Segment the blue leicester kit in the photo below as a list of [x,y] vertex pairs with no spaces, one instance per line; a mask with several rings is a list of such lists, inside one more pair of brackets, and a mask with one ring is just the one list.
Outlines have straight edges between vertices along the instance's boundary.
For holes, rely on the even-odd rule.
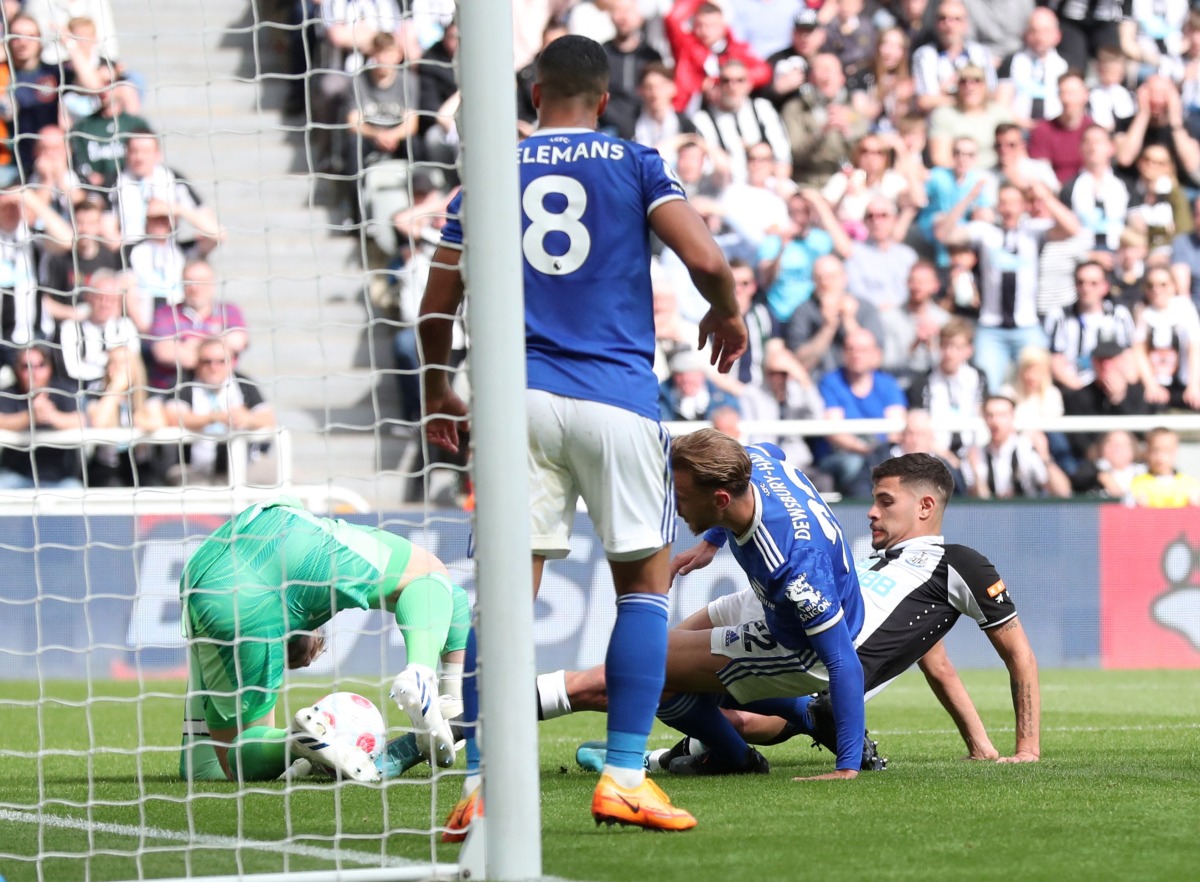
[[809,480],[800,470],[783,461],[783,452],[769,444],[746,448],[752,462],[751,487],[756,499],[756,517],[748,532],[739,537],[720,527],[707,532],[703,539],[719,547],[732,537],[731,552],[748,576],[752,588],[763,604],[767,626],[779,643],[791,649],[812,649],[812,638],[844,620],[852,640],[859,634],[865,614],[857,574],[840,526]]
[[[685,198],[682,186],[656,150],[584,129],[543,129],[518,144],[521,188],[528,388],[619,407],[658,421],[658,383],[653,373],[654,337],[648,215],[665,201]],[[450,219],[443,231],[442,245],[462,247],[461,192],[449,205]]]

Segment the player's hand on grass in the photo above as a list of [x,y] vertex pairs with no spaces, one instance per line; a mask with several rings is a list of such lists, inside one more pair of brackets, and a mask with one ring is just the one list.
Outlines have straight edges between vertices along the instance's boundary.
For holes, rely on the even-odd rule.
[[717,366],[720,373],[728,373],[736,361],[746,350],[748,343],[747,331],[741,316],[724,316],[710,308],[699,324],[699,348],[703,348],[706,342],[711,343],[710,363]]
[[962,758],[965,761],[1000,761],[1000,754],[994,747],[989,744],[984,748],[973,748],[970,753]]
[[1000,757],[996,761],[1000,763],[1027,763],[1038,762],[1040,758],[1038,754],[1028,750],[1018,750],[1012,756]]
[[714,558],[719,549],[710,543],[702,540],[694,547],[675,556],[670,563],[670,577],[672,582],[677,575],[685,575],[693,571],[707,566]]
[[859,773],[857,770],[847,769],[843,769],[832,772],[816,776],[800,777],[793,778],[793,781],[801,782],[808,781],[837,780],[850,780],[856,778]]
[[459,429],[465,431],[468,427],[466,403],[452,390],[448,388],[441,395],[426,395],[426,412],[429,416],[425,430],[427,439],[433,444],[452,453],[457,453],[459,449]]

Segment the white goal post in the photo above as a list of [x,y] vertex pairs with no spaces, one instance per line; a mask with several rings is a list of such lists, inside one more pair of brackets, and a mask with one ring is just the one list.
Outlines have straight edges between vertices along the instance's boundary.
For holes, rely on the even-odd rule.
[[464,254],[472,345],[471,368],[475,476],[479,493],[476,514],[480,673],[483,684],[480,706],[484,729],[485,867],[487,879],[501,882],[541,878],[537,714],[533,690],[526,688],[535,675],[529,521],[513,513],[521,510],[530,493],[526,468],[525,345],[518,172],[516,161],[516,110],[513,80],[512,6],[495,0],[462,0],[460,7],[461,46],[459,67],[463,96]]
[[[471,469],[479,490],[473,539],[479,566],[466,558],[472,526],[451,489],[463,467],[434,462],[417,426],[397,412],[391,334],[412,325],[380,294],[404,271],[388,265],[378,243],[396,237],[386,213],[340,225],[336,197],[347,176],[318,163],[310,138],[323,132],[345,135],[345,120],[316,119],[313,95],[325,58],[299,76],[282,68],[283,45],[295,34],[313,35],[313,20],[283,20],[292,0],[200,0],[192,4],[110,0],[120,55],[142,94],[141,110],[160,142],[164,165],[186,177],[225,233],[211,257],[221,297],[242,307],[251,341],[238,366],[257,380],[278,418],[277,429],[232,434],[230,478],[214,487],[52,488],[38,485],[0,499],[0,621],[0,723],[22,733],[0,745],[0,868],[9,882],[150,879],[202,882],[380,882],[432,878],[534,879],[542,877],[536,709],[529,685],[535,673],[528,525],[511,513],[525,507],[524,355],[511,5],[493,0],[461,0],[462,156],[458,169],[478,211],[467,210],[466,271],[487,285],[470,289],[472,418],[478,443]],[[343,783],[183,783],[173,780],[183,708],[177,579],[186,558],[212,529],[247,505],[281,492],[291,492],[316,511],[391,528],[440,555],[454,578],[479,595],[481,668],[493,688],[482,692],[486,821],[457,854],[439,844],[447,794],[457,795],[462,771],[416,771],[374,789]],[[311,677],[285,680],[281,723],[322,689],[347,688],[374,699],[396,731],[402,727],[386,691],[404,653],[394,622],[374,613],[346,614]],[[0,446],[33,454],[41,446],[99,445],[181,447],[198,439],[191,432],[88,429],[51,437],[45,431],[0,433]],[[412,204],[418,162],[381,167],[376,184],[400,205]],[[243,457],[263,437],[271,438],[275,472],[247,475]],[[300,115],[281,113],[284,90],[298,76],[307,97]]]

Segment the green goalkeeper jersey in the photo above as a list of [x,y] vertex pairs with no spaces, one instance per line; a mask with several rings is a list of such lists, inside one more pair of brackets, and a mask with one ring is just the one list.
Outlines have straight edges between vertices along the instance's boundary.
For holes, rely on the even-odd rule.
[[184,586],[227,582],[233,591],[241,583],[238,574],[254,574],[250,584],[280,586],[289,632],[314,629],[328,622],[338,611],[355,608],[394,609],[391,592],[409,560],[411,546],[406,540],[386,531],[313,515],[294,498],[282,497],[247,508],[212,534],[189,559],[184,574]]

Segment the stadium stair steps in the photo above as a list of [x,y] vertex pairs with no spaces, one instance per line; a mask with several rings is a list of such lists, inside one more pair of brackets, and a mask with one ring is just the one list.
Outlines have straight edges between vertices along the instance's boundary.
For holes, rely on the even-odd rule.
[[[300,118],[284,118],[284,30],[256,23],[252,5],[240,0],[207,0],[203,3],[117,3],[122,34],[121,57],[130,68],[143,73],[148,83],[142,111],[163,138],[166,163],[189,178],[227,231],[227,239],[211,256],[226,297],[244,309],[252,340],[240,367],[258,381],[294,438],[294,478],[301,483],[331,483],[358,492],[377,508],[396,508],[413,487],[396,469],[403,460],[414,461],[412,445],[384,421],[398,412],[393,376],[374,373],[371,367],[391,368],[389,325],[372,312],[364,291],[359,239],[331,228],[327,183],[307,168]],[[259,3],[259,16],[276,15],[285,4]]]

